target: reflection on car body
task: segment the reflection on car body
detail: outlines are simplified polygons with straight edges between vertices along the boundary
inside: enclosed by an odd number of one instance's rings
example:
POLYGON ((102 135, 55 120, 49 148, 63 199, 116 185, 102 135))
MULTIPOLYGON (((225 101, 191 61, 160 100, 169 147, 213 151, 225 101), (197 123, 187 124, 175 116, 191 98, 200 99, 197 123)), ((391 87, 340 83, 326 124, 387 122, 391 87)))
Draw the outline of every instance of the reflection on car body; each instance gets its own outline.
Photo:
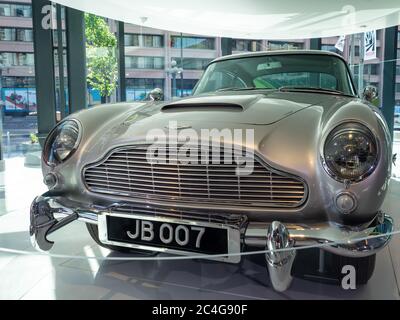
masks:
MULTIPOLYGON (((76 219, 86 222, 90 234, 98 244, 114 250, 133 249, 137 252, 162 252, 215 259, 230 262, 240 262, 240 254, 255 247, 268 250, 266 262, 272 285, 278 291, 286 291, 292 280, 292 265, 296 258, 296 248, 311 244, 320 245, 331 254, 330 264, 338 271, 343 264, 356 264, 359 283, 365 283, 371 277, 375 263, 375 254, 389 242, 392 219, 381 211, 391 173, 391 143, 388 128, 379 109, 357 95, 348 67, 341 57, 333 53, 317 51, 284 51, 251 53, 221 57, 210 63, 195 88, 192 96, 174 102, 152 101, 140 103, 124 103, 84 110, 66 117, 49 135, 43 149, 43 174, 50 191, 35 199, 32 205, 30 233, 34 246, 47 251, 53 246, 46 236, 76 219), (247 176, 238 176, 234 162, 215 164, 211 156, 207 156, 197 163, 148 163, 146 156, 148 150, 147 133, 152 130, 169 133, 171 120, 177 123, 175 134, 198 133, 203 129, 254 130, 254 141, 241 146, 252 150, 254 167, 247 176), (376 237, 365 240, 370 235, 376 237)), ((239 147, 228 139, 221 150, 239 147)), ((166 149, 165 155, 176 154, 166 149)), ((212 142, 222 142, 214 137, 212 142)))

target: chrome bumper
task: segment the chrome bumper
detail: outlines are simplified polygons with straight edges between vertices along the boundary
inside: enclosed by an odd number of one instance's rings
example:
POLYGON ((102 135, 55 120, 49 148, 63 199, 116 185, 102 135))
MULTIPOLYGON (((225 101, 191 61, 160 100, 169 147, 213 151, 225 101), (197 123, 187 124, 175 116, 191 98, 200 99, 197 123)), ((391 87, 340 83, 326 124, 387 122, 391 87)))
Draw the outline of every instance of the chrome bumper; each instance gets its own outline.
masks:
MULTIPOLYGON (((353 257, 363 257, 372 255, 387 245, 390 240, 393 224, 391 217, 379 212, 373 221, 362 227, 348 227, 326 223, 309 225, 293 224, 286 224, 276 221, 269 223, 262 223, 246 222, 242 229, 241 245, 260 247, 267 250, 266 258, 272 284, 277 291, 285 291, 291 283, 291 269, 295 256, 297 248, 312 246, 319 246, 323 249, 342 256, 353 257)), ((106 207, 93 207, 89 209, 83 209, 72 203, 62 204, 55 198, 42 196, 36 198, 31 205, 30 216, 30 235, 33 246, 42 251, 49 251, 54 243, 46 239, 48 235, 76 220, 94 224, 98 224, 98 215, 111 209, 106 207)))

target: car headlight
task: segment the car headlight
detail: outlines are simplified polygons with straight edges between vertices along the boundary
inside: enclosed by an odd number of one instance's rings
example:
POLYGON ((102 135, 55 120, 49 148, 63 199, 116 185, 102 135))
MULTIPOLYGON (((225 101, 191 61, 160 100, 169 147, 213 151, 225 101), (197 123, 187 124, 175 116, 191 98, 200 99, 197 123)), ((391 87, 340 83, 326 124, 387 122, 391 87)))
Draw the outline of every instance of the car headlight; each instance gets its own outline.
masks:
POLYGON ((77 148, 79 144, 80 132, 80 125, 77 121, 73 120, 67 120, 62 122, 51 132, 46 140, 43 152, 44 161, 50 165, 55 165, 63 162, 67 160, 74 152, 77 148))
POLYGON ((325 142, 324 149, 324 159, 325 167, 330 175, 338 181, 348 180, 354 182, 363 180, 373 172, 376 166, 378 159, 378 149, 375 137, 369 129, 363 125, 356 123, 346 123, 335 128, 328 136, 325 142))

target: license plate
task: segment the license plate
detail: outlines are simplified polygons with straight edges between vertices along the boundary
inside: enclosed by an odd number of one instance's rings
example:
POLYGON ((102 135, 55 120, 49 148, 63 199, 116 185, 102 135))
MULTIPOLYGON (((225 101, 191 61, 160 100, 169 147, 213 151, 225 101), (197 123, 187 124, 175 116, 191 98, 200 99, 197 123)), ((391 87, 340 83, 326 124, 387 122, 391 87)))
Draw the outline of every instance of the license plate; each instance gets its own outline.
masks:
MULTIPOLYGON (((187 221, 172 222, 165 218, 160 218, 121 214, 113 214, 106 213, 99 216, 99 236, 101 241, 106 244, 143 249, 189 255, 214 255, 234 253, 240 253, 240 234, 239 229, 235 227, 211 223, 187 221)), ((229 262, 240 262, 240 255, 235 256, 215 258, 217 260, 223 260, 229 262)))

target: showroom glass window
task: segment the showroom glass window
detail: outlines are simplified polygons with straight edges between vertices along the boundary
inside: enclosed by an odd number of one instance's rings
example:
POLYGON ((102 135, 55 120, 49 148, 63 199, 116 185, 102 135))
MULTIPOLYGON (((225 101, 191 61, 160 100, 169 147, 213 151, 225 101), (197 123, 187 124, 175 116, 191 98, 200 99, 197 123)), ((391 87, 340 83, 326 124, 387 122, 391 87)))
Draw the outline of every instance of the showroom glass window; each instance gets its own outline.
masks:
POLYGON ((153 35, 145 34, 147 35, 137 34, 131 34, 127 33, 126 35, 125 33, 125 46, 141 47, 150 48, 162 48, 164 45, 164 39, 162 35, 153 35))
POLYGON ((146 99, 151 90, 155 88, 159 88, 164 90, 164 79, 144 78, 126 78, 126 88, 127 86, 126 93, 127 101, 141 101, 146 99))
POLYGON ((35 77, 9 77, 7 76, 2 78, 2 99, 5 99, 6 103, 5 114, 8 115, 15 115, 17 111, 19 114, 26 114, 26 115, 30 112, 36 112, 36 100, 35 77))
POLYGON ((369 64, 364 66, 364 73, 370 74, 373 75, 378 75, 380 71, 380 64, 369 64))
POLYGON ((18 88, 27 88, 34 87, 35 85, 35 78, 33 77, 7 77, 7 76, 2 78, 2 84, 4 87, 8 87, 11 88, 13 87, 18 88))
POLYGON ((338 51, 334 45, 328 44, 322 44, 321 46, 321 50, 325 51, 334 52, 332 53, 337 53, 338 51))
POLYGON ((304 49, 304 43, 296 42, 290 42, 274 41, 270 41, 269 40, 268 45, 269 50, 293 50, 304 49))
MULTIPOLYGON (((183 82, 179 81, 177 81, 177 96, 181 96, 184 97, 192 95, 193 90, 196 85, 198 81, 197 79, 183 79, 183 82)), ((172 82, 171 85, 172 87, 172 82)))
POLYGON ((33 33, 32 29, 18 28, 5 28, 1 27, 0 30, 0 41, 11 41, 28 42, 32 42, 33 40, 33 33))
POLYGON ((183 66, 181 63, 181 58, 179 57, 174 57, 173 60, 177 61, 177 66, 183 68, 183 70, 204 70, 211 61, 213 59, 193 58, 183 58, 183 66))
POLYGON ((25 17, 30 18, 32 17, 32 13, 31 6, 29 5, 18 4, 6 3, 0 3, 0 16, 13 17, 25 17))
POLYGON ((164 57, 141 56, 126 56, 125 59, 125 64, 127 69, 163 69, 164 67, 164 57))
MULTIPOLYGON (((396 70, 396 79, 400 79, 400 26, 398 27, 397 40, 397 44, 398 48, 397 51, 396 70)), ((400 110, 400 82, 397 82, 396 85, 395 96, 396 102, 396 106, 398 106, 400 110)), ((400 116, 400 113, 397 115, 400 116)))
POLYGON ((357 44, 354 48, 355 53, 353 54, 356 56, 360 56, 360 48, 357 44))
POLYGON ((199 49, 214 50, 215 48, 215 38, 198 37, 194 37, 182 36, 184 37, 176 36, 171 36, 171 47, 181 49, 179 48, 188 49, 199 49))
MULTIPOLYGON (((396 74, 395 95, 394 118, 394 124, 393 145, 393 154, 399 155, 400 151, 400 141, 399 137, 400 129, 400 27, 399 25, 397 36, 397 47, 396 74)), ((398 164, 400 160, 397 160, 396 165, 392 167, 392 177, 399 179, 400 175, 400 168, 398 164)), ((396 159, 399 159, 398 155, 396 159)))
POLYGON ((10 52, 9 52, 4 52, 0 53, 0 60, 2 63, 3 67, 20 66, 34 66, 34 57, 33 53, 10 52))
POLYGON ((254 40, 240 39, 233 39, 232 42, 232 51, 236 51, 253 52, 262 50, 262 45, 261 41, 254 40))

